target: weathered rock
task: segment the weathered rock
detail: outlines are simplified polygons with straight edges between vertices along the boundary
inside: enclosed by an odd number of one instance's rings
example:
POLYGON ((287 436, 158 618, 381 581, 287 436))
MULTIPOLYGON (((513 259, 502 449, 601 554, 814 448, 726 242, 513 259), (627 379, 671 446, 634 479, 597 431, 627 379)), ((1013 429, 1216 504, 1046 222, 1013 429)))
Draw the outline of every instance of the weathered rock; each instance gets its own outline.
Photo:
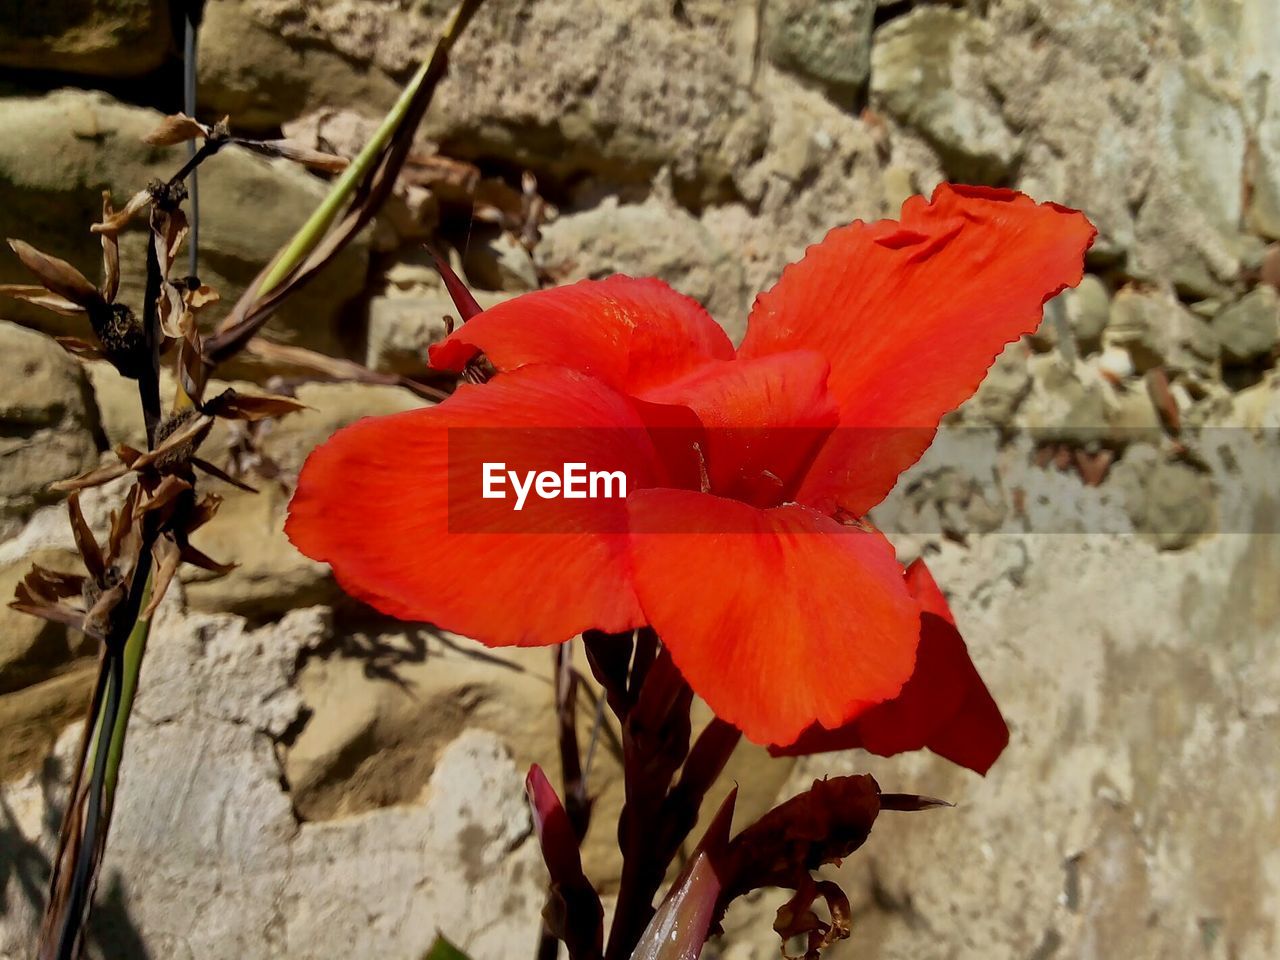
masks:
POLYGON ((1006 125, 982 78, 982 61, 993 54, 997 41, 987 23, 965 11, 925 5, 887 24, 876 31, 872 53, 871 84, 872 101, 896 119, 924 135, 939 152, 949 174, 960 180, 990 181, 1001 177, 1019 153, 1019 142, 1006 125))
POLYGON ((51 483, 77 474, 92 467, 98 460, 97 416, 81 366, 50 338, 0 320, 0 353, 10 372, 0 405, 0 532, 11 532, 12 521, 29 513, 36 506, 59 498, 47 488, 51 483))
POLYGON ((1242 196, 1246 134, 1239 108, 1228 93, 1206 79, 1193 68, 1179 64, 1159 66, 1151 79, 1156 123, 1152 132, 1154 165, 1148 191, 1136 218, 1136 248, 1128 266, 1133 275, 1153 281, 1169 282, 1188 295, 1203 297, 1220 293, 1240 273, 1242 196))
MULTIPOLYGON (((1280 727, 1280 665, 1267 656, 1280 616, 1274 593, 1265 590, 1280 562, 1280 537, 1223 536, 1206 540, 1189 553, 1161 553, 1134 538, 1097 535, 974 538, 967 547, 932 539, 929 565, 947 589, 960 629, 1013 731, 1008 752, 983 779, 923 754, 884 760, 861 754, 817 757, 798 766, 788 789, 801 790, 816 776, 871 771, 886 790, 921 788, 957 803, 956 808, 927 816, 887 814, 879 819, 868 844, 834 874, 850 893, 857 922, 851 945, 874 955, 1006 960, 1036 956, 1157 958, 1204 951, 1207 925, 1218 955, 1266 960, 1276 933, 1276 918, 1267 908, 1280 855, 1280 829, 1268 811, 1278 774, 1268 757, 1280 727)), ((738 955, 764 960, 778 949, 767 928, 786 893, 768 892, 728 931, 761 946, 738 955)))
POLYGON ((1253 430, 1267 430, 1280 431, 1280 374, 1273 370, 1268 373, 1260 382, 1236 394, 1233 399, 1233 408, 1226 422, 1253 430))
POLYGON ((1217 521, 1214 511, 1214 489, 1211 477, 1204 471, 1182 462, 1168 460, 1154 454, 1154 448, 1148 448, 1152 455, 1142 459, 1132 449, 1115 469, 1114 481, 1124 493, 1127 509, 1133 520, 1135 530, 1149 537, 1160 549, 1171 550, 1184 549, 1215 529, 1217 521))
POLYGON ((843 0, 815 5, 801 0, 776 0, 766 6, 766 33, 764 42, 772 61, 779 67, 816 83, 838 102, 851 104, 856 93, 866 83, 870 66, 871 35, 875 6, 874 0, 843 0))
POLYGON ((965 423, 1000 425, 1010 425, 1019 405, 1026 396, 1031 386, 1031 379, 1028 370, 1028 350, 1025 343, 1017 341, 1007 346, 989 370, 978 390, 958 411, 965 423))
POLYGON ((6 0, 0 7, 0 66, 102 76, 129 76, 147 73, 162 64, 173 43, 170 27, 169 4, 161 0, 90 0, 74 3, 29 3, 22 0, 6 0))
POLYGON ((679 291, 701 302, 736 340, 745 332, 746 306, 742 267, 699 221, 676 206, 655 199, 642 204, 619 204, 610 199, 594 209, 564 215, 544 229, 544 238, 535 251, 537 265, 558 283, 587 278, 600 278, 617 273, 640 277, 653 276, 663 279, 679 291))
MULTIPOLYGON (((446 336, 444 317, 448 316, 458 321, 458 311, 446 292, 440 287, 421 286, 411 293, 375 297, 369 302, 365 364, 376 371, 421 376, 427 364, 427 348, 446 336)), ((485 309, 503 300, 505 296, 476 291, 476 300, 485 309)))
MULTIPOLYGON (((669 4, 645 0, 639 8, 602 3, 504 1, 486 5, 455 50, 447 83, 442 85, 425 124, 429 134, 459 154, 491 156, 548 169, 559 177, 584 170, 643 182, 669 163, 678 181, 696 193, 720 191, 732 168, 750 155, 763 134, 763 115, 741 85, 743 54, 750 70, 750 44, 725 42, 725 24, 681 25, 669 4)), ((241 0, 213 5, 215 17, 207 17, 202 52, 202 95, 211 109, 247 112, 255 124, 274 125, 318 107, 352 104, 379 111, 395 97, 386 90, 386 75, 404 77, 431 48, 451 8, 433 2, 410 12, 371 4, 326 3, 291 12, 268 0, 241 0)))
MULTIPOLYGON (((0 783, 7 782, 37 767, 48 754, 62 731, 83 717, 91 694, 96 668, 92 661, 86 661, 52 677, 11 692, 0 694, 0 730, 4 730, 4 737, 0 739, 0 783)), ((5 949, 5 928, 0 926, 0 951, 5 949)))
MULTIPOLYGON (((302 700, 289 685, 296 661, 305 650, 324 641, 328 625, 318 610, 300 610, 257 632, 228 616, 161 617, 153 631, 134 714, 107 859, 109 874, 119 874, 121 911, 116 928, 99 934, 101 953, 117 957, 141 944, 156 955, 246 960, 292 956, 335 957, 372 951, 385 956, 421 957, 439 930, 480 960, 510 957, 513 944, 536 941, 545 877, 532 833, 519 771, 493 735, 469 730, 443 752, 427 789, 398 806, 339 821, 307 824, 295 818, 272 745, 298 717, 302 700)), ((18 843, 47 851, 60 781, 32 774, 5 790, 4 802, 19 818, 0 833, 4 855, 18 843)), ((0 935, 0 956, 27 953, 38 921, 38 906, 10 896, 0 935)), ((65 758, 75 744, 70 733, 59 752, 65 758)))
POLYGON ((512 292, 523 292, 537 289, 539 285, 535 266, 527 250, 507 232, 492 237, 472 236, 466 245, 462 260, 467 279, 472 284, 484 290, 496 290, 512 292))
POLYGON ((1271 239, 1280 238, 1280 68, 1276 51, 1280 49, 1280 20, 1267 0, 1244 0, 1240 14, 1239 40, 1241 48, 1241 89, 1253 149, 1249 152, 1247 171, 1251 188, 1246 220, 1250 228, 1271 239))
POLYGON ((207 4, 199 36, 198 63, 198 92, 201 105, 214 114, 230 114, 234 123, 247 130, 269 130, 315 109, 334 106, 359 105, 376 115, 391 107, 398 95, 400 85, 381 71, 357 64, 336 50, 314 43, 295 44, 282 34, 277 24, 255 17, 247 4, 223 0, 207 4))
POLYGON ((1111 303, 1110 316, 1104 339, 1106 346, 1120 346, 1130 354, 1139 373, 1161 364, 1173 371, 1205 371, 1218 356, 1219 346, 1208 323, 1186 309, 1169 292, 1130 288, 1119 290, 1111 303))
POLYGON ((1239 301, 1223 309, 1213 320, 1213 332, 1219 341, 1225 361, 1245 362, 1271 353, 1280 342, 1280 293, 1268 285, 1260 285, 1239 301))
MULTIPOLYGON (((334 820, 413 801, 430 781, 442 751, 468 727, 492 731, 511 750, 521 770, 536 762, 558 783, 558 745, 551 700, 553 659, 549 650, 509 648, 489 651, 474 641, 425 628, 374 622, 340 630, 335 651, 307 660, 297 685, 313 716, 285 755, 284 767, 297 811, 308 820, 334 820)), ((617 885, 620 866, 615 829, 625 792, 611 733, 597 745, 587 787, 593 799, 592 827, 583 845, 584 864, 590 876, 607 890, 617 885)), ((744 743, 712 792, 711 807, 736 783, 740 786, 738 809, 744 819, 759 816, 771 804, 791 762, 771 760, 762 749, 744 743)), ((585 699, 579 713, 579 739, 584 746, 591 738, 595 714, 585 699)), ((702 709, 694 723, 704 723, 710 716, 702 709)))
POLYGON ((1055 440, 1084 444, 1096 440, 1104 433, 1106 421, 1106 384, 1095 369, 1079 361, 1070 361, 1055 353, 1031 356, 1027 362, 1031 377, 1031 389, 1019 410, 1018 423, 1032 431, 1038 442, 1055 440))
MULTIPOLYGON (((94 281, 100 275, 100 245, 87 228, 101 216, 101 190, 110 187, 119 204, 153 178, 172 176, 185 158, 180 148, 155 148, 140 141, 162 119, 158 112, 119 104, 103 93, 63 90, 43 96, 0 100, 8 133, 0 144, 0 234, 22 238, 45 251, 71 261, 94 281)), ((230 305, 266 262, 282 247, 325 195, 326 185, 315 177, 286 161, 268 161, 238 148, 226 148, 201 168, 201 274, 230 305)), ((341 351, 335 323, 344 303, 354 297, 364 285, 368 243, 359 237, 298 295, 290 299, 267 327, 274 338, 332 352, 341 351)), ((144 284, 146 236, 141 220, 121 236, 122 302, 138 305, 144 284)), ((84 323, 6 300, 0 307, 4 315, 53 330, 87 334, 84 323)), ((8 251, 0 260, 0 282, 33 282, 8 251)))

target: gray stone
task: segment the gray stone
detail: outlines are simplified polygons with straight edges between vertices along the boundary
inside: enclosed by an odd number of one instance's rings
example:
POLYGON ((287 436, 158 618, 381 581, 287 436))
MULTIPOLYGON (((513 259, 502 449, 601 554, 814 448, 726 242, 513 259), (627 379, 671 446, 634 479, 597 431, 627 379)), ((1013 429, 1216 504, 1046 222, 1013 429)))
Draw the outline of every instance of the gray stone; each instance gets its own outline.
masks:
POLYGON ((1270 285, 1260 285, 1236 303, 1224 308, 1212 321, 1213 332, 1221 345, 1224 358, 1229 361, 1246 362, 1271 353, 1280 341, 1280 294, 1270 285))
POLYGON ((537 289, 539 285, 534 263, 527 250, 508 233, 504 232, 488 238, 477 236, 470 237, 464 248, 462 260, 467 280, 479 289, 513 292, 524 292, 537 289))
MULTIPOLYGON (((183 147, 156 148, 140 141, 162 118, 156 111, 123 105, 103 93, 63 90, 43 96, 0 100, 8 135, 0 142, 0 235, 22 238, 46 252, 67 259, 95 282, 101 271, 100 245, 87 227, 101 217, 101 190, 110 187, 118 205, 153 178, 172 176, 186 157, 183 147)), ((324 182, 287 161, 268 161, 238 148, 226 148, 201 168, 201 273, 230 306, 266 262, 291 238, 327 192, 324 182)), ((266 329, 273 338, 331 352, 341 352, 335 322, 342 308, 365 284, 368 242, 359 237, 306 288, 288 301, 266 329)), ((145 223, 140 219, 121 236, 121 300, 137 307, 145 281, 145 223)), ((83 322, 6 300, 0 306, 4 316, 58 332, 88 333, 83 322)), ((33 282, 7 250, 0 258, 0 282, 33 282)))
MULTIPOLYGON (((478 960, 508 958, 515 944, 536 942, 545 882, 518 769, 494 735, 468 730, 441 751, 431 782, 401 805, 334 822, 301 823, 292 810, 273 743, 298 719, 303 703, 290 683, 299 657, 327 639, 329 627, 320 610, 297 610, 277 623, 253 632, 235 617, 163 615, 153 630, 130 731, 115 819, 106 855, 107 877, 119 877, 125 939, 108 931, 99 945, 105 956, 121 956, 140 940, 153 955, 217 960, 264 960, 286 956, 335 957, 369 954, 416 958, 425 953, 439 929, 478 960)), ((59 781, 32 773, 5 789, 4 803, 15 819, 0 836, 6 858, 29 841, 49 849, 59 781)), ((26 955, 39 920, 30 903, 10 893, 0 929, 0 956, 26 955)), ((58 750, 64 764, 75 745, 71 732, 58 750)))
POLYGON ((982 81, 982 62, 999 47, 988 23, 965 11, 926 5, 886 24, 876 32, 872 51, 871 92, 873 103, 904 124, 919 131, 937 149, 949 174, 960 180, 994 181, 1005 173, 1019 152, 1019 141, 1007 127, 997 105, 982 81))
POLYGON ((1135 530, 1149 537, 1159 548, 1167 550, 1185 549, 1212 531, 1217 523, 1214 511, 1214 487, 1210 475, 1186 463, 1158 458, 1152 463, 1134 467, 1134 457, 1117 467, 1114 480, 1126 497, 1126 507, 1133 520, 1135 530))
POLYGON ((1031 388, 1031 378, 1028 369, 1028 347, 1020 340, 1008 345, 988 371, 977 391, 960 409, 959 414, 966 423, 1001 425, 1010 425, 1019 406, 1031 388))
POLYGON ((1042 442, 1052 440, 1085 443, 1097 440, 1105 430, 1107 399, 1104 382, 1094 369, 1079 361, 1071 361, 1054 352, 1031 357, 1027 362, 1031 377, 1031 389, 1019 410, 1018 424, 1034 432, 1035 439, 1042 442))
POLYGON ((97 415, 81 366, 49 337, 0 320, 0 352, 10 372, 0 405, 0 532, 9 533, 8 523, 31 512, 38 504, 52 502, 61 496, 48 490, 50 483, 74 476, 92 467, 98 461, 97 415))
MULTIPOLYGON (((427 348, 446 336, 445 316, 459 322, 458 311, 446 292, 438 287, 423 286, 409 294, 375 297, 369 303, 365 365, 374 370, 412 376, 421 376, 427 366, 427 348)), ((477 292, 477 301, 484 309, 508 298, 504 296, 477 292)))
POLYGON ((323 43, 292 43, 275 22, 255 17, 249 5, 229 0, 207 3, 199 36, 198 61, 198 93, 201 106, 214 115, 229 114, 236 125, 246 130, 270 130, 318 108, 352 104, 378 116, 388 110, 398 96, 399 84, 380 70, 365 68, 323 43))
POLYGON ((1129 287, 1118 291, 1111 304, 1110 317, 1104 339, 1106 345, 1123 347, 1129 354, 1139 374, 1161 364, 1172 371, 1206 372, 1218 356, 1219 345, 1209 324, 1182 306, 1176 298, 1166 291, 1148 290, 1129 287))
POLYGON ((535 250, 536 265, 557 283, 586 278, 600 278, 617 273, 639 277, 656 276, 704 305, 736 340, 745 332, 746 298, 741 265, 700 222, 675 205, 652 199, 643 204, 620 204, 610 199, 594 209, 563 215, 544 230, 543 240, 535 250))
POLYGON ((818 84, 839 102, 851 104, 855 93, 866 83, 870 65, 871 35, 875 6, 874 0, 840 0, 819 4, 810 3, 805 0, 775 0, 766 6, 766 44, 771 60, 779 67, 818 84))
POLYGON ((24 0, 5 0, 0 5, 0 67, 117 77, 145 74, 161 65, 169 52, 172 41, 168 3, 163 0, 82 0, 78 2, 31 3, 24 0))
POLYGON ((1241 90, 1253 148, 1249 157, 1248 175, 1251 188, 1246 220, 1251 229, 1271 239, 1280 238, 1280 56, 1280 20, 1268 0, 1243 0, 1239 37, 1241 52, 1241 90))
MULTIPOLYGON (((960 630, 1012 729, 1011 745, 985 779, 924 754, 882 759, 862 753, 814 757, 798 766, 787 789, 797 792, 818 776, 871 771, 886 790, 924 786, 958 805, 935 816, 884 815, 867 845, 831 875, 849 891, 857 923, 850 946, 883 956, 999 960, 1035 957, 1124 957, 1148 959, 1199 954, 1268 960, 1276 921, 1267 908, 1280 858, 1280 828, 1268 811, 1280 778, 1270 759, 1280 728, 1280 665, 1269 655, 1280 619, 1275 603, 1258 600, 1280 566, 1280 537, 1209 537, 1185 553, 1160 552, 1140 538, 1094 535, 977 537, 964 546, 929 537, 928 563, 947 592, 960 630)), ((725 941, 749 946, 736 959, 766 960, 778 950, 768 928, 786 893, 767 892, 732 919, 725 941)))
POLYGON ((1240 274, 1242 246, 1238 231, 1243 212, 1242 201, 1246 132, 1240 109, 1228 91, 1209 81, 1192 67, 1179 64, 1158 66, 1151 80, 1156 122, 1151 146, 1154 165, 1147 193, 1136 220, 1137 244, 1128 268, 1134 276, 1160 283, 1172 282, 1179 291, 1196 298, 1220 294, 1240 274))
MULTIPOLYGON (((424 124, 429 136, 462 153, 539 166, 558 177, 586 171, 643 183, 669 163, 679 184, 695 195, 722 193, 732 169, 759 148, 766 118, 741 83, 751 47, 726 35, 723 23, 682 25, 669 3, 645 0, 638 5, 564 0, 501 0, 486 4, 451 56, 449 80, 442 85, 424 124)), ((316 108, 354 103, 378 113, 395 98, 389 76, 405 78, 432 47, 453 6, 432 2, 406 12, 397 7, 343 0, 292 10, 268 0, 227 0, 211 6, 202 53, 202 95, 211 110, 239 111, 259 126, 278 124, 316 108)))

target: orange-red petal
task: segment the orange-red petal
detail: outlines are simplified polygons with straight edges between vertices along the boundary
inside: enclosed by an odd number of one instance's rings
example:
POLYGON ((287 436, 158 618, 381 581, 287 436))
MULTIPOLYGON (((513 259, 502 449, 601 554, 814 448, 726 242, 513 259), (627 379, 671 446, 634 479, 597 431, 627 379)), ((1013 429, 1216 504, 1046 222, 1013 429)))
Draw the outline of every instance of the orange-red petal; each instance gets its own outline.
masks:
POLYGON ((560 470, 565 462, 584 462, 593 470, 621 470, 628 475, 630 489, 655 482, 655 454, 629 401, 594 379, 562 368, 527 367, 480 386, 465 385, 439 406, 360 421, 338 432, 306 460, 285 530, 302 553, 330 564, 343 588, 381 611, 404 619, 429 621, 495 646, 558 643, 585 629, 628 630, 645 622, 631 584, 624 499, 540 499, 531 493, 519 513, 509 486, 502 487, 506 500, 482 497, 483 462, 504 462, 512 470, 560 470))
POLYGON ((1039 204, 1013 191, 942 184, 930 201, 915 196, 905 203, 900 221, 858 222, 834 230, 783 273, 776 286, 756 299, 739 357, 753 357, 799 349, 817 350, 831 362, 828 387, 840 407, 841 425, 820 454, 801 492, 801 500, 829 513, 837 506, 859 516, 884 498, 900 474, 927 449, 940 418, 970 396, 1003 346, 1038 327, 1045 302, 1082 278, 1083 258, 1096 232, 1081 213, 1051 204, 1039 204))
POLYGON ((481 352, 499 370, 511 370, 527 364, 554 364, 585 372, 622 392, 633 393, 674 380, 708 359, 732 359, 734 350, 726 334, 697 301, 678 293, 658 279, 615 276, 599 281, 588 280, 526 294, 496 305, 473 318, 429 350, 431 366, 458 372, 481 352))
MULTIPOLYGON (((691 410, 702 427, 700 442, 711 492, 759 506, 774 506, 791 499, 798 483, 818 447, 836 425, 839 414, 825 387, 829 366, 824 357, 812 351, 794 351, 751 360, 714 361, 705 363, 676 381, 640 394, 645 401, 691 410)), ((653 432, 663 435, 660 425, 653 432)))
POLYGON ((838 728, 869 705, 895 696, 912 672, 918 635, 918 608, 908 593, 891 546, 880 534, 849 528, 800 505, 765 510, 707 494, 672 490, 640 490, 629 498, 636 589, 645 613, 691 686, 721 718, 739 727, 748 738, 759 743, 788 743, 812 724, 838 728))
POLYGON ((775 755, 799 755, 860 747, 883 757, 926 748, 958 764, 984 775, 1008 743, 1008 729, 993 698, 973 665, 946 601, 922 560, 917 560, 907 569, 906 582, 921 609, 920 641, 915 670, 896 698, 872 707, 842 728, 833 730, 813 726, 791 745, 772 748, 775 755))

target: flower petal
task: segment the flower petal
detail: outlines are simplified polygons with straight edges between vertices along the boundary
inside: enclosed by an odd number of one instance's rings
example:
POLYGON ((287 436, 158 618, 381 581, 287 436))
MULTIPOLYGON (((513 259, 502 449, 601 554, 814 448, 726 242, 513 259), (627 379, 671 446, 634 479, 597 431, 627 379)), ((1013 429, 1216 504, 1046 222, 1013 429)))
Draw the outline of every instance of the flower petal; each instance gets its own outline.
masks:
POLYGON ((628 497, 636 588, 646 615, 691 686, 721 718, 739 727, 748 738, 759 743, 789 743, 813 723, 837 728, 870 705, 895 696, 912 671, 918 634, 918 608, 909 596, 891 546, 881 535, 842 525, 796 504, 768 510, 705 494, 671 490, 640 490, 628 497))
POLYGON ((735 353, 726 334, 694 299, 681 295, 658 279, 615 276, 599 281, 590 280, 526 294, 496 305, 473 318, 428 351, 433 368, 458 371, 482 352, 499 371, 540 363, 559 365, 590 374, 622 392, 632 393, 675 379, 708 359, 731 359, 735 353))
POLYGON ((916 560, 906 571, 906 584, 922 609, 920 641, 914 673, 896 698, 873 707, 842 728, 833 730, 811 727, 792 745, 770 748, 775 755, 800 755, 859 747, 882 756, 927 748, 951 761, 984 775, 1008 744, 1008 731, 997 705, 976 670, 944 598, 922 560, 916 560))
MULTIPOLYGON (((821 355, 812 351, 793 351, 756 359, 707 362, 672 383, 641 393, 642 400, 690 409, 703 427, 701 441, 710 492, 761 506, 774 506, 790 500, 814 455, 838 421, 838 410, 825 388, 829 365, 821 355)), ((650 421, 656 436, 663 432, 650 421)))
POLYGON ((841 428, 832 436, 801 491, 801 500, 829 513, 838 505, 856 516, 864 513, 890 491, 898 475, 918 458, 931 441, 940 418, 972 394, 1004 344, 1037 329, 1045 302, 1082 278, 1083 257, 1096 232, 1082 214, 1051 204, 1039 204, 1013 191, 942 184, 929 202, 914 196, 904 205, 900 222, 856 223, 834 230, 785 271, 776 285, 757 299, 739 355, 748 358, 797 349, 816 349, 832 363, 828 387, 840 407, 841 428))
POLYGON ((654 483, 655 457, 642 424, 626 399, 586 375, 554 367, 528 367, 479 386, 465 385, 439 406, 357 422, 335 434, 306 460, 285 530, 303 554, 329 563, 344 589, 385 613, 405 619, 429 621, 492 645, 536 645, 560 642, 590 627, 616 633, 645 623, 631 585, 624 499, 539 499, 533 491, 517 513, 509 484, 496 489, 505 499, 483 497, 483 464, 501 462, 514 471, 561 470, 565 463, 582 462, 592 470, 621 470, 627 474, 629 489, 654 483))

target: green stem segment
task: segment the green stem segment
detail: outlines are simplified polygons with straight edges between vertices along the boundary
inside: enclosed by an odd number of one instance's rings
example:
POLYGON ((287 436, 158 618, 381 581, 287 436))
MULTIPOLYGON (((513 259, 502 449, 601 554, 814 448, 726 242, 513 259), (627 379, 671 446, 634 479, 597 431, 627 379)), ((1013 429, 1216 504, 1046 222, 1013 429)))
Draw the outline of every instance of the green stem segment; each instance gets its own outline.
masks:
POLYGON ((123 653, 123 671, 120 702, 120 707, 110 737, 104 786, 104 805, 109 811, 113 804, 116 786, 130 717, 151 625, 150 618, 144 618, 143 614, 150 600, 153 578, 149 576, 143 590, 139 615, 127 639, 123 653))
POLYGON ((257 292, 259 297, 269 294, 296 268, 321 240, 400 126, 419 87, 426 78, 429 64, 424 62, 376 131, 360 152, 342 173, 328 194, 287 245, 264 278, 257 292))

